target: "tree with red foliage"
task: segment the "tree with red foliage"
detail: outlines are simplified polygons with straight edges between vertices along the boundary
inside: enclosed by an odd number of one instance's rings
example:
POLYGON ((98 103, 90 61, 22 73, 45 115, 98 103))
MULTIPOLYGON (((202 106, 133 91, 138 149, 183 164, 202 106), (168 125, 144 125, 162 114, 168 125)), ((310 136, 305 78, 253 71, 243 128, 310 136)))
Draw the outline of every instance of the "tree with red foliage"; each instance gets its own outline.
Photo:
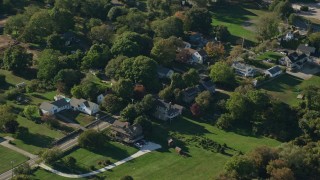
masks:
POLYGON ((190 108, 191 113, 195 116, 200 116, 201 114, 201 107, 196 103, 192 104, 192 106, 190 108))

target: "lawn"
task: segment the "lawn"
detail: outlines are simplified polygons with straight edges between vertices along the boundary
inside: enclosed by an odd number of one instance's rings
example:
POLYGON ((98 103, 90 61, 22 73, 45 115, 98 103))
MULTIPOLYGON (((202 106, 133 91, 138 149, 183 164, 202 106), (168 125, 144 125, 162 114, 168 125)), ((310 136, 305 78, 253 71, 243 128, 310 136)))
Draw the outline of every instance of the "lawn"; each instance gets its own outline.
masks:
POLYGON ((267 52, 266 52, 263 54, 257 57, 257 60, 264 60, 271 59, 272 61, 276 61, 283 57, 283 55, 279 53, 270 51, 269 51, 267 52))
POLYGON ((0 145, 0 158, 1 156, 0 165, 0 174, 10 169, 11 169, 11 165, 13 165, 13 167, 17 166, 22 163, 28 160, 28 158, 18 153, 0 145), (10 163, 13 162, 13 164, 10 163))
MULTIPOLYGON (((36 180, 52 180, 50 179, 59 180, 70 180, 70 178, 66 178, 58 175, 56 175, 50 172, 43 169, 40 169, 36 170, 33 174, 32 178, 34 178, 36 180)), ((84 178, 79 178, 76 180, 84 180, 84 178)))
POLYGON ((26 79, 12 74, 11 72, 6 70, 0 69, 0 74, 5 75, 6 77, 6 82, 12 85, 15 85, 19 83, 24 82, 26 83, 30 81, 26 79))
POLYGON ((167 131, 177 133, 181 136, 186 137, 190 137, 196 135, 206 137, 222 144, 225 143, 230 147, 243 152, 249 151, 259 146, 276 146, 280 144, 278 141, 263 137, 253 137, 246 135, 241 135, 231 132, 226 132, 206 123, 200 122, 185 117, 174 121, 171 124, 163 125, 157 125, 153 128, 154 134, 152 138, 154 142, 161 143, 163 148, 159 150, 143 156, 113 169, 111 172, 103 173, 110 179, 119 179, 125 175, 130 175, 137 179, 214 179, 217 175, 223 171, 224 164, 230 159, 230 156, 212 152, 192 145, 187 145, 181 142, 177 144, 185 151, 187 151, 190 156, 186 157, 179 156, 172 148, 168 150, 166 141, 169 136, 167 131))
POLYGON ((285 74, 281 76, 261 86, 262 87, 260 88, 265 90, 274 97, 279 99, 285 103, 286 103, 292 106, 297 106, 300 100, 296 97, 300 94, 304 87, 311 85, 316 85, 320 86, 320 77, 319 75, 315 75, 311 78, 307 80, 304 80, 293 76, 288 74, 285 74))
POLYGON ((90 116, 86 114, 81 113, 77 111, 65 110, 67 111, 64 111, 60 112, 60 114, 67 118, 72 120, 81 125, 81 126, 85 126, 89 124, 96 119, 95 118, 94 116, 90 116))
POLYGON ((226 26, 232 35, 241 38, 245 38, 245 39, 253 42, 257 42, 254 31, 255 27, 254 27, 256 22, 259 17, 260 16, 264 15, 268 12, 261 10, 257 9, 254 7, 251 6, 253 5, 248 6, 243 3, 242 5, 236 4, 238 5, 231 5, 227 7, 216 9, 212 11, 213 17, 212 25, 222 25, 226 26))
MULTIPOLYGON (((103 149, 96 151, 90 151, 86 149, 82 148, 78 148, 73 151, 69 152, 65 157, 71 156, 74 157, 77 161, 77 167, 75 171, 80 171, 83 173, 91 171, 92 170, 89 170, 91 166, 93 166, 98 169, 104 167, 104 166, 97 165, 99 161, 109 160, 113 163, 123 159, 133 154, 138 151, 137 149, 132 147, 121 144, 117 142, 115 142, 109 141, 103 149)), ((55 169, 59 169, 63 171, 68 171, 67 169, 61 166, 61 162, 58 162, 58 163, 54 165, 55 169)))
MULTIPOLYGON (((17 120, 20 126, 25 127, 29 129, 29 135, 22 140, 21 139, 17 139, 12 142, 16 145, 16 146, 29 152, 35 154, 39 153, 42 149, 49 147, 52 142, 56 139, 58 139, 64 136, 62 132, 50 129, 44 124, 38 124, 34 122, 20 116, 19 115, 17 120)), ((5 136, 10 134, 0 134, 0 136, 5 136)))

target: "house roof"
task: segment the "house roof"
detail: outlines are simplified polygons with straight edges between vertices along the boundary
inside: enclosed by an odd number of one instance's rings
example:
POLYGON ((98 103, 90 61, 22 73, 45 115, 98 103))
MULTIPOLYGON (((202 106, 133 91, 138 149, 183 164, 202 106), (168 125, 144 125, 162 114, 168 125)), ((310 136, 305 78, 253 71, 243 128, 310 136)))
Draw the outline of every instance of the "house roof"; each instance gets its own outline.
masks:
POLYGON ((188 97, 193 96, 199 93, 199 91, 198 87, 191 87, 193 88, 188 88, 183 91, 184 95, 188 96, 190 96, 188 97))
POLYGON ((69 104, 66 100, 67 99, 62 98, 64 99, 60 99, 51 103, 52 104, 58 107, 59 108, 60 108, 69 104))
POLYGON ((289 60, 293 63, 294 63, 301 60, 302 59, 308 56, 305 54, 304 53, 299 55, 297 52, 292 52, 294 53, 291 53, 287 56, 289 60))
POLYGON ((247 65, 243 63, 238 62, 234 62, 232 65, 232 67, 238 70, 247 71, 254 69, 252 67, 247 65))
POLYGON ((298 50, 304 53, 315 53, 316 48, 309 46, 303 45, 305 44, 300 44, 297 49, 298 50))
POLYGON ((158 66, 157 71, 158 74, 162 74, 166 75, 171 71, 173 71, 171 69, 160 66, 158 66))
POLYGON ((97 106, 98 105, 94 103, 86 100, 84 99, 78 99, 73 97, 70 102, 70 105, 76 107, 82 104, 83 104, 89 109, 91 110, 95 107, 93 106, 97 106))
POLYGON ((268 69, 267 71, 271 74, 275 74, 282 71, 282 70, 279 66, 275 66, 273 67, 268 69))
POLYGON ((40 106, 40 109, 47 111, 50 111, 54 106, 54 105, 48 102, 42 102, 40 106))
POLYGON ((177 104, 173 104, 165 102, 164 100, 158 99, 156 103, 158 107, 159 106, 162 107, 166 109, 167 109, 167 113, 170 114, 176 114, 177 112, 181 112, 184 108, 184 107, 177 104))
POLYGON ((206 88, 210 88, 215 87, 214 81, 213 83, 211 80, 207 80, 209 81, 201 81, 201 84, 206 88))
POLYGON ((141 125, 138 124, 130 125, 126 122, 122 122, 118 120, 114 121, 114 122, 112 126, 112 129, 117 132, 121 133, 134 138, 135 137, 142 135, 143 131, 141 125))

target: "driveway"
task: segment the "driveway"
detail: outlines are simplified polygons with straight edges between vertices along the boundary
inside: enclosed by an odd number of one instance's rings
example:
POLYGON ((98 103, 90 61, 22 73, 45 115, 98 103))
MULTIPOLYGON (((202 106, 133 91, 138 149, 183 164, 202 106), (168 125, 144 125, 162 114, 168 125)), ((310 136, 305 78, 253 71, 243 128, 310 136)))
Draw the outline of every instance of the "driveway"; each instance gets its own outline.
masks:
POLYGON ((151 152, 157 149, 161 148, 161 145, 151 142, 148 143, 148 144, 144 146, 136 153, 128 157, 113 164, 107 166, 98 170, 90 172, 91 173, 82 174, 76 175, 78 174, 71 174, 63 173, 52 168, 42 163, 41 162, 40 167, 58 175, 61 176, 69 178, 82 178, 96 175, 97 174, 101 173, 114 168, 115 167, 125 163, 131 160, 139 157, 143 155, 151 152))
POLYGON ((297 72, 293 72, 287 71, 287 73, 296 77, 306 80, 310 79, 314 74, 320 73, 320 66, 309 63, 306 63, 302 69, 301 69, 297 72))

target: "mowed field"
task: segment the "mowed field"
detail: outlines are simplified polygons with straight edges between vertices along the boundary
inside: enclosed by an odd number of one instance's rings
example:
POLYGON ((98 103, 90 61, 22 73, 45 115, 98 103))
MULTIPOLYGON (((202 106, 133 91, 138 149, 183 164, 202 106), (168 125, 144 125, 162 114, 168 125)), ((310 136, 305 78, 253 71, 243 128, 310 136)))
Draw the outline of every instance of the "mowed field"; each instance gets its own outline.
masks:
POLYGON ((267 11, 265 11, 253 6, 251 3, 249 7, 248 5, 244 4, 240 5, 239 4, 235 5, 231 5, 227 7, 223 8, 215 9, 212 11, 213 17, 212 24, 215 25, 222 25, 226 26, 232 35, 238 38, 243 38, 249 41, 253 42, 257 42, 255 35, 255 24, 260 16, 263 16, 267 14, 267 11))
POLYGON ((0 174, 6 171, 11 169, 11 165, 15 166, 14 167, 28 160, 28 158, 12 150, 7 148, 0 145, 0 174))
MULTIPOLYGON (((268 146, 273 147, 278 146, 281 142, 265 137, 256 137, 246 134, 242 135, 232 132, 223 131, 209 124, 184 117, 171 122, 173 124, 163 124, 163 122, 156 122, 153 128, 153 134, 151 140, 162 145, 162 149, 150 153, 128 162, 109 171, 98 175, 110 179, 118 180, 125 175, 129 175, 136 179, 176 179, 181 180, 186 179, 190 180, 197 179, 212 179, 222 172, 225 164, 233 155, 240 151, 244 153, 250 151, 259 146, 268 146), (217 153, 197 147, 197 145, 185 143, 183 139, 192 137, 197 136, 206 137, 221 144, 225 143, 229 147, 235 150, 228 155, 217 153), (186 157, 178 155, 173 148, 169 148, 167 144, 167 140, 173 132, 180 137, 176 139, 176 144, 184 150, 189 155, 186 157)), ((127 152, 127 156, 135 152, 131 148, 111 143, 115 147, 108 151, 120 151, 118 152, 94 153, 83 149, 77 149, 66 156, 74 156, 78 160, 77 164, 83 167, 87 167, 95 164, 95 167, 98 168, 97 164, 98 160, 109 159, 113 162, 124 157, 123 155, 119 156, 119 152, 127 152)), ((41 170, 34 173, 36 178, 40 179, 44 177, 49 178, 56 178, 57 176, 41 170)))
POLYGON ((281 76, 261 86, 262 87, 260 88, 265 90, 274 97, 277 98, 287 104, 293 106, 297 106, 300 100, 296 98, 302 91, 304 87, 311 85, 320 86, 320 75, 315 75, 311 78, 307 80, 304 80, 288 74, 285 74, 281 76))

